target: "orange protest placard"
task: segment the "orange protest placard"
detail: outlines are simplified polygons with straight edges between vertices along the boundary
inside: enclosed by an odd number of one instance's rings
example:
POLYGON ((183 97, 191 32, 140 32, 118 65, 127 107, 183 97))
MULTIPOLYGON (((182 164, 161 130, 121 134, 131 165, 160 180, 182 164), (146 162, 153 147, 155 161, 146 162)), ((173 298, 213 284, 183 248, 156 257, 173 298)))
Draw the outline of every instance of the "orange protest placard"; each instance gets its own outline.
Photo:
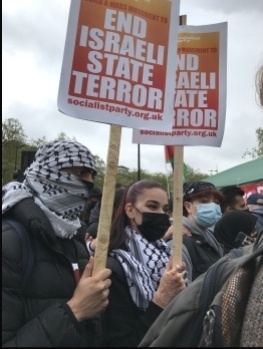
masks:
POLYGON ((206 145, 220 147, 222 142, 224 133, 226 109, 226 66, 227 44, 227 22, 201 26, 191 26, 185 25, 180 27, 178 36, 177 53, 176 85, 174 98, 173 121, 173 125, 169 131, 155 130, 133 130, 133 142, 144 144, 179 145, 206 145))
POLYGON ((82 1, 72 1, 70 11, 58 97, 58 107, 61 112, 74 117, 111 124, 116 124, 133 128, 168 129, 172 126, 173 92, 175 83, 173 74, 168 74, 175 71, 176 63, 174 59, 178 28, 179 1, 140 0, 96 1, 82 1), (168 46, 173 47, 171 51, 168 46))

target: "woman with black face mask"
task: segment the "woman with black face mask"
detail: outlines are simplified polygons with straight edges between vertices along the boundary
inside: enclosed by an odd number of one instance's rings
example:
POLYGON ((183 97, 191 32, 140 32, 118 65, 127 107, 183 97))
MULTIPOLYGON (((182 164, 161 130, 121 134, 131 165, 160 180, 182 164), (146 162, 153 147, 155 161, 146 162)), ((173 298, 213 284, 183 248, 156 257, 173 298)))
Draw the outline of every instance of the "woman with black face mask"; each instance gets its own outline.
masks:
POLYGON ((101 315, 101 320, 103 341, 102 346, 121 347, 136 347, 154 321, 171 300, 186 287, 186 275, 184 261, 173 267, 170 259, 171 249, 162 238, 170 225, 168 213, 168 200, 166 192, 159 184, 148 180, 141 180, 130 186, 124 194, 113 219, 110 238, 108 267, 112 269, 109 305, 101 315))

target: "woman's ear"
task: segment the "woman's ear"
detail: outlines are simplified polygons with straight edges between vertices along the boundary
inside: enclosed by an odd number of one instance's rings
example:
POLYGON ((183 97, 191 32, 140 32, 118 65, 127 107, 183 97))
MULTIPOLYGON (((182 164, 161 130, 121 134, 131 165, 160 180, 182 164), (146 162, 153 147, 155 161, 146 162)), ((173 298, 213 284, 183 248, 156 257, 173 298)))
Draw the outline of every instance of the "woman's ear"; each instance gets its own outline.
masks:
POLYGON ((124 208, 125 212, 129 219, 133 219, 134 217, 134 209, 131 203, 126 203, 125 207, 124 208))

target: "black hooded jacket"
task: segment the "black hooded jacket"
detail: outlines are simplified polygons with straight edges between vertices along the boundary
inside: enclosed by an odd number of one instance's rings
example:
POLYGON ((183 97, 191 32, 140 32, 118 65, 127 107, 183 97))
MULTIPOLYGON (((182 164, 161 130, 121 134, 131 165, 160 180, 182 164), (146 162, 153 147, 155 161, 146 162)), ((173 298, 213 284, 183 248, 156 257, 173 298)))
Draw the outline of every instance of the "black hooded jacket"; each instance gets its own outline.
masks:
POLYGON ((2 220, 2 346, 23 347, 81 347, 94 346, 93 338, 96 322, 90 321, 77 322, 66 302, 73 296, 76 284, 71 263, 79 263, 80 272, 82 272, 89 258, 83 239, 77 236, 71 239, 57 238, 48 219, 41 209, 36 205, 32 199, 24 199, 9 210, 5 216, 18 220, 24 225, 32 241, 34 250, 34 264, 25 288, 21 292, 22 268, 22 243, 16 231, 7 223, 2 220))
POLYGON ((101 203, 99 202, 97 202, 95 206, 92 209, 90 213, 89 220, 87 224, 86 222, 87 228, 87 230, 88 234, 95 238, 97 237, 98 226, 99 222, 100 211, 101 203))

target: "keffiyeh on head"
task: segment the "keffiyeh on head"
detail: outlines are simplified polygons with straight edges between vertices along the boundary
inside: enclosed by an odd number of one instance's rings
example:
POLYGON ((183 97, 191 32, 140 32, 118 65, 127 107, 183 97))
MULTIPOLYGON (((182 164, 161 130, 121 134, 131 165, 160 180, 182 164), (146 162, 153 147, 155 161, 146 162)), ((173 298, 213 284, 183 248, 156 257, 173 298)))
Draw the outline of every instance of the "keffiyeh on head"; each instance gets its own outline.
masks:
POLYGON ((80 223, 78 218, 83 209, 89 193, 86 187, 78 177, 63 171, 64 168, 70 168, 81 167, 90 169, 96 174, 95 160, 89 149, 77 142, 73 141, 61 141, 57 140, 48 143, 39 148, 35 155, 35 159, 25 172, 25 179, 23 184, 16 182, 12 182, 3 187, 2 194, 2 213, 6 212, 10 208, 26 197, 32 197, 35 201, 43 210, 48 217, 52 225, 57 236, 70 238, 75 234, 80 226, 80 223))
POLYGON ((35 161, 29 167, 24 174, 35 171, 36 175, 40 172, 43 176, 43 169, 47 171, 46 175, 52 174, 52 176, 57 176, 58 170, 69 167, 84 167, 92 170, 96 173, 95 159, 87 147, 77 142, 73 141, 64 141, 56 140, 45 144, 39 148, 35 155, 35 161))

